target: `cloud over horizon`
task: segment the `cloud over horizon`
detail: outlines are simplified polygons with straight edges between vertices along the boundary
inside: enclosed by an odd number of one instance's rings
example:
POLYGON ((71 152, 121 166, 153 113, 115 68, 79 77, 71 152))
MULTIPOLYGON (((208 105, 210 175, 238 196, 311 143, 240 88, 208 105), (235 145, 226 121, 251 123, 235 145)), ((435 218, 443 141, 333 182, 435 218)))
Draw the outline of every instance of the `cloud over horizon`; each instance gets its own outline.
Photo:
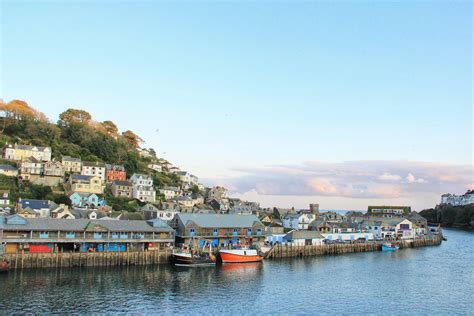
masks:
POLYGON ((426 162, 404 161, 348 161, 333 163, 312 161, 294 165, 278 165, 259 168, 240 168, 232 170, 240 172, 240 176, 223 179, 218 179, 220 183, 228 187, 230 191, 239 194, 251 192, 260 196, 290 196, 303 197, 307 196, 355 199, 389 200, 404 199, 416 203, 416 199, 426 199, 427 195, 431 199, 447 192, 460 194, 473 187, 473 167, 469 165, 451 165, 426 162))

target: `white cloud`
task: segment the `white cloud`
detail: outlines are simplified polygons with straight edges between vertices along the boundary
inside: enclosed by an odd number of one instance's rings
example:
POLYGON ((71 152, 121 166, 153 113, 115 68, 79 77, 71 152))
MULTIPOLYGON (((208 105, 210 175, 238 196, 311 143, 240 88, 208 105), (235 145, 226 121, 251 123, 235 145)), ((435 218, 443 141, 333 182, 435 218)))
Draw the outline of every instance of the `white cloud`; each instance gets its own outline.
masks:
MULTIPOLYGON (((448 192, 462 193, 472 184, 473 174, 473 168, 469 165, 450 165, 421 162, 399 161, 349 161, 337 163, 329 163, 313 161, 295 165, 273 166, 258 168, 243 168, 232 170, 240 172, 238 176, 229 177, 225 179, 220 178, 218 182, 230 188, 234 194, 247 194, 251 192, 259 197, 259 201, 296 201, 302 201, 328 199, 335 205, 339 201, 359 205, 363 203, 371 203, 408 202, 422 204, 431 207, 438 203, 440 194, 448 192), (402 178, 403 173, 408 176, 402 178)), ((207 179, 207 183, 213 183, 213 179, 207 179)))
POLYGON ((386 173, 384 173, 377 178, 380 180, 393 181, 397 181, 401 180, 401 176, 394 174, 386 173))

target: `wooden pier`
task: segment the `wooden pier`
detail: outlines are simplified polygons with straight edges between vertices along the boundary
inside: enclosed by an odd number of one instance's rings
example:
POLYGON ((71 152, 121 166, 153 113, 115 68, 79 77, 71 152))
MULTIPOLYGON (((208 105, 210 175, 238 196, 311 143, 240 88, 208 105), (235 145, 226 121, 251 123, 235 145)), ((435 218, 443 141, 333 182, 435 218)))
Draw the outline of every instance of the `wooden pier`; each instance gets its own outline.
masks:
POLYGON ((62 253, 60 252, 47 254, 43 253, 35 253, 31 254, 27 253, 7 254, 3 256, 10 262, 10 269, 50 268, 90 267, 95 266, 109 267, 114 266, 154 265, 157 264, 168 263, 172 252, 171 248, 158 251, 126 252, 105 252, 83 253, 62 253))
MULTIPOLYGON (((364 243, 340 244, 308 245, 306 246, 293 246, 290 244, 283 245, 279 244, 274 246, 271 251, 267 254, 266 259, 275 259, 293 257, 322 256, 346 254, 347 253, 369 252, 374 251, 381 251, 382 242, 366 242, 364 243)), ((391 242, 399 245, 400 249, 405 248, 413 248, 429 246, 436 246, 441 244, 442 240, 442 236, 441 234, 437 236, 428 237, 412 240, 406 240, 391 242)))

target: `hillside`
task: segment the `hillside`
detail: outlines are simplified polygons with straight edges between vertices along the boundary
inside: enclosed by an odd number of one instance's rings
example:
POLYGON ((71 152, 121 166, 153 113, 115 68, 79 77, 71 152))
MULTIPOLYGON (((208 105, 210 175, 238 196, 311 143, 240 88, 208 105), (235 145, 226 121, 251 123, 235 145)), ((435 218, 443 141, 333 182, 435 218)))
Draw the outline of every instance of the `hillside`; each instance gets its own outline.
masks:
MULTIPOLYGON (((0 102, 0 149, 9 144, 29 144, 37 146, 49 146, 52 150, 52 158, 58 160, 65 156, 78 157, 83 161, 100 162, 123 165, 128 175, 139 173, 147 174, 152 176, 155 187, 170 186, 180 186, 180 181, 177 175, 166 170, 159 172, 147 168, 150 163, 157 163, 158 159, 153 149, 146 149, 147 155, 141 155, 140 145, 144 141, 130 129, 121 133, 115 123, 109 120, 101 122, 95 121, 90 113, 76 109, 68 109, 61 114, 57 123, 51 122, 46 116, 23 101, 14 100, 7 103, 0 102)), ((9 187, 12 191, 12 197, 35 198, 39 199, 43 198, 60 201, 61 195, 54 192, 51 188, 32 185, 25 187, 21 187, 25 184, 3 177, 0 180, 0 187, 9 187)), ((120 200, 109 197, 112 205, 123 204, 120 200)), ((1 159, 0 163, 7 164, 16 164, 13 162, 1 159)), ((58 191, 62 190, 59 186, 58 191)))
POLYGON ((427 219, 429 223, 436 224, 440 224, 444 227, 454 227, 459 228, 474 229, 474 204, 465 205, 461 206, 453 206, 444 204, 435 208, 427 209, 420 212, 420 215, 427 219))

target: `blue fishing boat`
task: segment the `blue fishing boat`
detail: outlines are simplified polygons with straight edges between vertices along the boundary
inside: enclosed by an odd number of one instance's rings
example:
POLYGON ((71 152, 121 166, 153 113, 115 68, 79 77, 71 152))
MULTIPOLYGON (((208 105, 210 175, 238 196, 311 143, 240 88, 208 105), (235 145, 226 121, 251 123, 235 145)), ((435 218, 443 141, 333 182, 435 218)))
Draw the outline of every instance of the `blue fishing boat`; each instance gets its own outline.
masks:
POLYGON ((399 250, 399 246, 393 245, 389 243, 385 243, 387 244, 382 244, 382 251, 395 251, 399 250))

